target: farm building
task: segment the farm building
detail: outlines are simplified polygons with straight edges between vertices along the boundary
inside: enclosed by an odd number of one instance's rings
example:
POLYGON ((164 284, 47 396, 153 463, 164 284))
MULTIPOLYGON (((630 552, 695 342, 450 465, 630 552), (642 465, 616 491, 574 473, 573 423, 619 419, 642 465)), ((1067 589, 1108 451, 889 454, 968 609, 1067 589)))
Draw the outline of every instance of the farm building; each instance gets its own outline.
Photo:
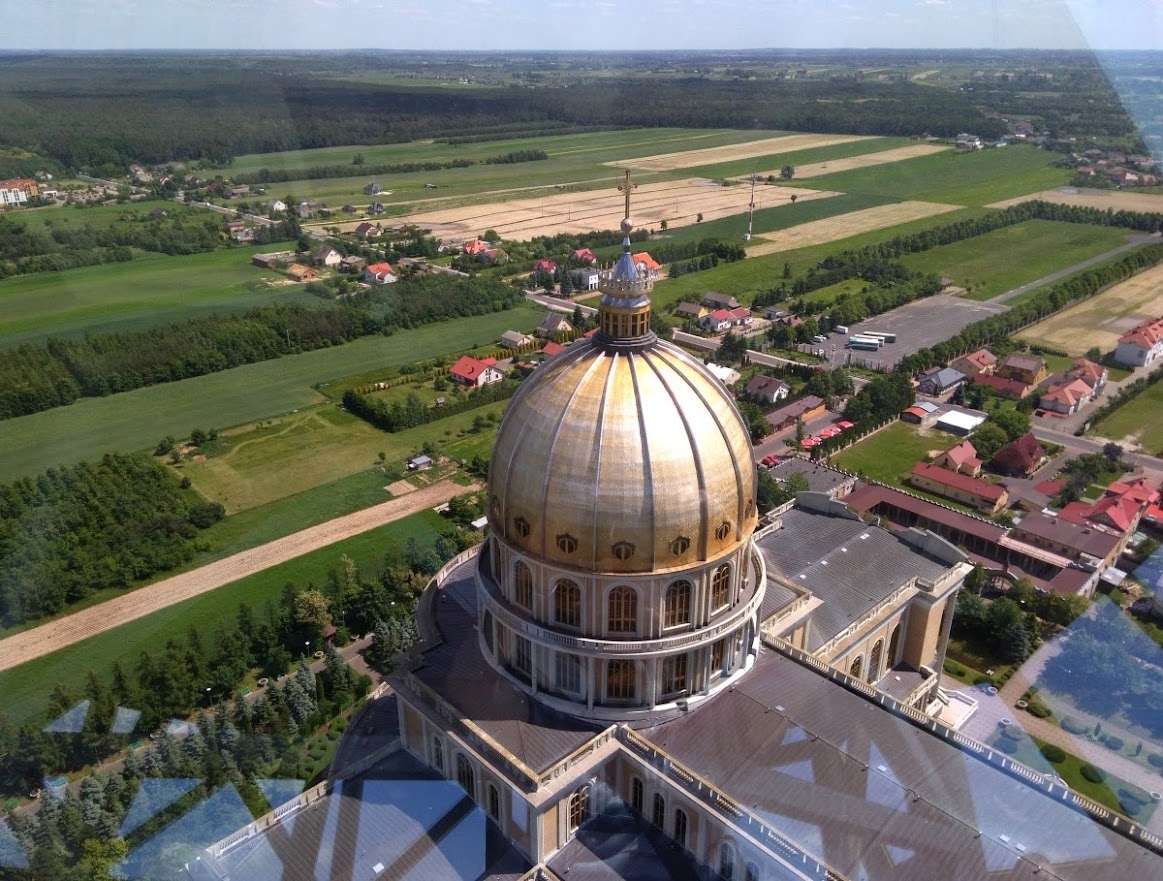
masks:
POLYGON ((939 411, 939 406, 931 402, 921 401, 914 404, 902 412, 900 417, 902 421, 908 422, 914 424, 919 424, 939 411))
POLYGON ((943 431, 962 436, 967 435, 985 421, 986 415, 974 415, 957 411, 951 411, 939 417, 935 423, 937 428, 943 431))

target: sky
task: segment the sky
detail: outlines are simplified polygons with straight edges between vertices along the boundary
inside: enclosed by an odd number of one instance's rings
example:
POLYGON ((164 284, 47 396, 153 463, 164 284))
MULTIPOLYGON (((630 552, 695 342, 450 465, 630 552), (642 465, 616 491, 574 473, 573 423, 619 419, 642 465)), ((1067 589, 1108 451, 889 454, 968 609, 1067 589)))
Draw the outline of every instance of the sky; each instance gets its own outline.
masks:
POLYGON ((934 48, 1163 49, 1163 0, 249 0, 247 0, 0 0, 0 49, 364 49, 501 50, 839 48, 934 48))

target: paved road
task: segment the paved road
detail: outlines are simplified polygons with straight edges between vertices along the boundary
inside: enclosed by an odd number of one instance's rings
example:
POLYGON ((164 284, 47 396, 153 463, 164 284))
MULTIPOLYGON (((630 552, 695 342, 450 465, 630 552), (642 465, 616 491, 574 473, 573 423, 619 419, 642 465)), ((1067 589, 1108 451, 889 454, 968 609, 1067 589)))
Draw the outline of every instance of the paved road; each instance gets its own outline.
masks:
POLYGON ((1142 244, 1159 241, 1156 237, 1145 235, 1128 235, 1126 244, 1053 273, 1041 278, 998 295, 982 302, 1001 304, 1028 292, 1052 283, 1070 275, 1081 271, 1093 265, 1119 255, 1135 248, 1142 244))
MULTIPOLYGON (((1075 436, 1069 433, 1049 428, 1035 420, 1031 430, 1039 440, 1046 441, 1083 452, 1101 453, 1107 440, 1075 436)), ((1140 453, 1125 453, 1123 459, 1133 464, 1147 469, 1158 470, 1163 467, 1163 460, 1158 457, 1140 453)))
POLYGON ((95 606, 0 640, 0 670, 6 670, 198 595, 347 538, 379 527, 425 509, 438 506, 455 496, 473 490, 446 480, 395 499, 321 524, 130 592, 95 606))

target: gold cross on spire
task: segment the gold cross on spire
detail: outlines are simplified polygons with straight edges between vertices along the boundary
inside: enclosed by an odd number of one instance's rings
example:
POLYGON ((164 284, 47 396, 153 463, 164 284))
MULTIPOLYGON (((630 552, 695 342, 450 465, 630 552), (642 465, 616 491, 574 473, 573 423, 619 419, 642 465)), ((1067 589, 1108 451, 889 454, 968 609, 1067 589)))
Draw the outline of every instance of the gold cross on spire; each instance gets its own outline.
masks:
POLYGON ((625 169, 625 181, 617 187, 624 193, 625 199, 625 218, 630 218, 630 192, 638 187, 638 183, 632 183, 630 179, 630 169, 625 169))

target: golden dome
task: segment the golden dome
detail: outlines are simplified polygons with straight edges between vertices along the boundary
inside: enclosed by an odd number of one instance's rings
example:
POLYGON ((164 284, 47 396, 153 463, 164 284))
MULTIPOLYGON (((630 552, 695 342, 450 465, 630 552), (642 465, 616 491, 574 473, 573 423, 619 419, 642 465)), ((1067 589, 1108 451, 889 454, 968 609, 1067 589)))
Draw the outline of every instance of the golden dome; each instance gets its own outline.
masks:
POLYGON ((725 388, 701 363, 673 345, 653 339, 640 346, 606 345, 599 341, 580 340, 542 366, 520 387, 500 426, 489 469, 491 528, 521 552, 555 565, 586 572, 650 572, 683 568, 730 553, 749 538, 756 525, 756 472, 747 429, 725 388))

